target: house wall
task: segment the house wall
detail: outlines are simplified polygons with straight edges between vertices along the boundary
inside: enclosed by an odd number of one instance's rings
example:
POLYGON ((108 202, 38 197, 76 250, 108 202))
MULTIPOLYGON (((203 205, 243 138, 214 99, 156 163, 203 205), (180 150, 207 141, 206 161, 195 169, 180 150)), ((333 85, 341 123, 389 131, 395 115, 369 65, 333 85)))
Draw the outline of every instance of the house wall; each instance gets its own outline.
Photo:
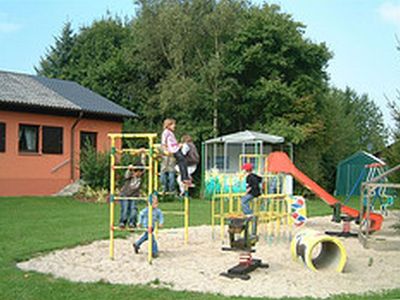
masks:
MULTIPOLYGON (((0 196, 35 195, 50 195, 59 191, 64 187, 72 182, 71 175, 71 128, 77 118, 17 112, 0 111, 0 122, 6 123, 6 148, 5 152, 0 152, 0 196), (54 126, 63 127, 63 154, 45 154, 41 153, 41 130, 39 130, 39 153, 20 153, 18 147, 19 124, 24 124, 44 126, 54 126)), ((75 128, 74 149, 76 163, 74 173, 76 179, 79 179, 80 131, 86 131, 97 132, 97 150, 102 151, 109 149, 109 140, 106 134, 114 132, 121 132, 123 123, 117 122, 87 119, 83 118, 75 128)))

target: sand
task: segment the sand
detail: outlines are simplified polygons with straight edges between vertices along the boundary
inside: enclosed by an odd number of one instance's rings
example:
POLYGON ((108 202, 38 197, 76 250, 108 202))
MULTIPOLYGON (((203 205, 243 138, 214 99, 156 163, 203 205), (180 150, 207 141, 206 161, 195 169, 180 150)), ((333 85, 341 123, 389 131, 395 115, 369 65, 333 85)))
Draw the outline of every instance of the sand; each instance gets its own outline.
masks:
MULTIPOLYGON (((388 289, 400 288, 400 250, 381 252, 363 248, 356 238, 341 239, 348 253, 347 264, 343 273, 323 271, 315 273, 307 269, 300 263, 292 260, 287 236, 282 236, 271 244, 262 237, 253 256, 271 265, 269 269, 258 269, 251 273, 251 279, 247 281, 226 278, 218 275, 238 263, 238 252, 221 251, 221 241, 217 239, 213 241, 210 226, 190 227, 190 240, 188 246, 183 246, 183 230, 175 229, 160 231, 158 241, 161 255, 150 266, 147 262, 147 242, 138 254, 134 254, 131 243, 138 235, 133 235, 128 239, 115 239, 115 260, 109 259, 109 240, 103 240, 70 249, 57 250, 51 253, 22 262, 17 265, 22 270, 40 272, 77 282, 96 282, 101 281, 113 284, 149 284, 154 287, 165 287, 178 291, 182 290, 222 294, 230 296, 277 297, 302 297, 307 296, 324 298, 336 294, 378 292, 388 289)), ((305 227, 322 231, 327 230, 340 230, 342 226, 330 222, 330 217, 317 217, 309 220, 305 227)), ((219 228, 214 232, 219 233, 219 228)))

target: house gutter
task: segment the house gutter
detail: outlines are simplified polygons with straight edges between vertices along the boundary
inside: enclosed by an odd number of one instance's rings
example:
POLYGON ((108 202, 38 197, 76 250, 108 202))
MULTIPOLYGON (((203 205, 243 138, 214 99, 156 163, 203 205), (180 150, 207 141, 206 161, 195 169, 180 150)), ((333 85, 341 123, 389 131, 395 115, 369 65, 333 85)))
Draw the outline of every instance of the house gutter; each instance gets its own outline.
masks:
POLYGON ((83 113, 82 110, 79 114, 78 118, 75 121, 71 128, 71 134, 70 153, 71 171, 71 172, 70 176, 73 183, 75 180, 75 156, 74 149, 75 133, 75 129, 76 127, 83 117, 83 113))

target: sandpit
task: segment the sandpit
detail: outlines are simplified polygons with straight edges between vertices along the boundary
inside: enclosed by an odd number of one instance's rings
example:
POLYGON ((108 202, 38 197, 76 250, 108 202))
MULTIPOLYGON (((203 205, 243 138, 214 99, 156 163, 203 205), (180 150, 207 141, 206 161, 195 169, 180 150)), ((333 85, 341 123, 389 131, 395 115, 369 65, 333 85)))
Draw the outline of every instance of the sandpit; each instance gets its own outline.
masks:
MULTIPOLYGON (((278 297, 328 297, 335 294, 376 292, 400 287, 400 250, 382 252, 364 249, 356 238, 342 240, 349 256, 343 273, 325 272, 315 273, 307 269, 301 264, 293 261, 290 254, 290 247, 287 236, 283 236, 272 244, 261 238, 254 256, 270 264, 270 269, 258 269, 251 273, 251 279, 247 281, 226 278, 218 275, 238 263, 238 253, 221 251, 221 241, 211 239, 211 226, 200 226, 191 228, 189 245, 183 246, 183 231, 179 229, 163 230, 159 235, 160 256, 150 266, 147 262, 147 247, 142 247, 140 254, 134 254, 132 247, 133 240, 138 235, 125 239, 117 239, 115 244, 116 250, 115 260, 109 260, 109 240, 96 241, 90 244, 69 249, 59 250, 18 264, 19 268, 26 271, 35 271, 78 282, 108 282, 112 284, 149 284, 155 287, 165 287, 179 291, 183 290, 200 292, 217 293, 230 296, 278 297)), ((306 226, 316 230, 340 230, 340 225, 330 223, 330 217, 317 217, 309 220, 306 226)))

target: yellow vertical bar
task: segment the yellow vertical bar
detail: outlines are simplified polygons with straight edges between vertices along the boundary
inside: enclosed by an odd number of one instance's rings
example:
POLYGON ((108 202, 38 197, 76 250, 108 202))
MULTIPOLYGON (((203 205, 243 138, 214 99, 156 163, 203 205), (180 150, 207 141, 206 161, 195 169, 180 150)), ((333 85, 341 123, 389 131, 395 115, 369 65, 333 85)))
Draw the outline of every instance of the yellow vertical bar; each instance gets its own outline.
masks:
POLYGON ((154 190, 158 191, 159 177, 159 171, 158 173, 159 168, 159 164, 157 159, 154 159, 154 190))
POLYGON ((276 204, 277 204, 276 215, 276 235, 279 241, 280 238, 280 234, 281 220, 281 200, 282 199, 278 198, 276 204))
POLYGON ((184 206, 185 213, 184 211, 184 244, 187 245, 189 236, 188 227, 189 229, 189 199, 187 187, 185 187, 185 191, 184 206))
POLYGON ((148 195, 151 195, 153 191, 153 159, 152 150, 153 152, 152 145, 153 140, 150 136, 149 138, 149 145, 148 164, 148 195))
POLYGON ((233 213, 234 209, 233 204, 233 194, 232 185, 233 183, 232 176, 227 177, 229 178, 228 183, 229 181, 229 212, 232 213, 233 213))
POLYGON ((274 236, 274 204, 275 206, 274 199, 272 198, 270 198, 270 213, 269 211, 270 219, 270 229, 271 227, 270 236, 270 240, 272 243, 274 236))
POLYGON ((114 204, 115 182, 115 172, 114 168, 115 162, 115 142, 114 137, 111 137, 111 142, 110 163, 110 239, 109 254, 111 259, 115 258, 114 257, 114 204))
POLYGON ((224 197, 220 197, 220 234, 221 240, 223 240, 224 234, 224 213, 225 215, 224 208, 224 197))
POLYGON ((153 212, 152 201, 150 201, 150 198, 153 196, 149 196, 148 203, 148 229, 147 227, 148 235, 148 263, 152 264, 152 253, 153 231, 152 225, 153 221, 153 212))
POLYGON ((277 175, 277 194, 281 194, 281 182, 280 177, 281 176, 277 175))
POLYGON ((154 142, 153 137, 148 137, 149 141, 149 160, 148 165, 149 169, 148 180, 149 180, 148 185, 149 200, 148 201, 148 261, 151 265, 152 261, 152 250, 153 236, 152 234, 153 230, 152 226, 153 222, 153 212, 152 201, 150 201, 150 196, 152 196, 153 190, 153 144, 154 142))
POLYGON ((287 217, 288 229, 289 237, 288 236, 289 243, 292 239, 293 221, 291 215, 291 205, 290 198, 288 197, 286 197, 287 209, 287 217))
POLYGON ((284 224, 284 238, 286 239, 288 236, 288 217, 287 219, 288 213, 288 206, 287 197, 285 197, 284 199, 283 197, 284 205, 283 209, 284 217, 283 216, 284 224))
POLYGON ((215 219, 215 194, 213 194, 211 201, 211 218, 212 234, 212 239, 214 239, 214 235, 215 219))

